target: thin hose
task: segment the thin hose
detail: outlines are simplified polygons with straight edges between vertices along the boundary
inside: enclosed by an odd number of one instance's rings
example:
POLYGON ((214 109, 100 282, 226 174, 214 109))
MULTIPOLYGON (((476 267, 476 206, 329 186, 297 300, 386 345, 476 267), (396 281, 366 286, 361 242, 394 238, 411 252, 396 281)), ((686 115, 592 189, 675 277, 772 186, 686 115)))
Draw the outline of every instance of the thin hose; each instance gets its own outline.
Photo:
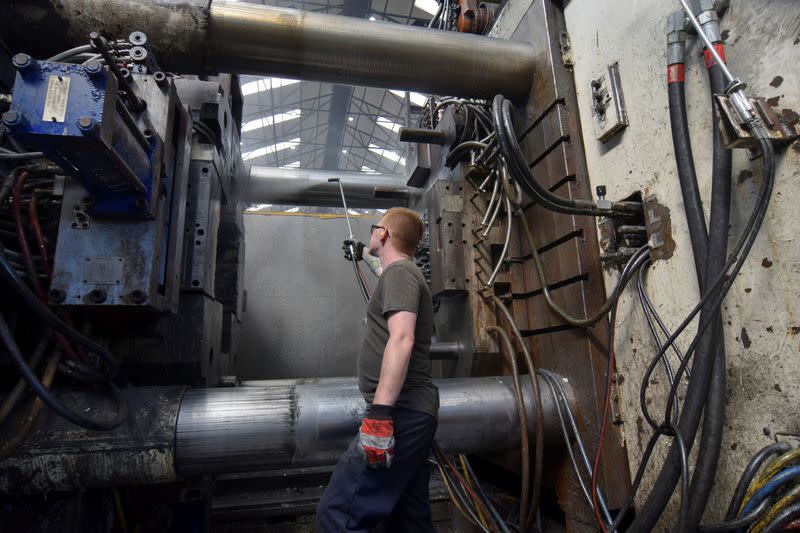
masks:
MULTIPOLYGON (((15 407, 22 395, 26 387, 26 383, 24 379, 20 378, 11 392, 4 400, 2 406, 0 406, 0 424, 2 424, 15 407)), ((33 353, 29 361, 29 365, 34 371, 38 366, 40 361, 50 343, 52 336, 49 331, 42 335, 42 336, 33 353)))
POLYGON ((521 523, 521 527, 530 529, 533 517, 537 514, 541 490, 543 459, 543 449, 544 445, 543 438, 543 411, 541 393, 536 376, 536 366, 525 342, 509 310, 496 295, 492 294, 488 297, 502 313, 513 333, 522 351, 529 373, 532 385, 535 409, 535 421, 534 425, 535 439, 535 457, 533 486, 530 511, 526 523, 521 523))
POLYGON ((86 429, 99 430, 111 430, 121 425, 127 419, 127 403, 120 393, 119 389, 112 383, 107 383, 117 405, 117 413, 111 421, 101 421, 90 419, 69 409, 57 400, 44 384, 39 380, 25 361, 4 318, 0 314, 0 340, 5 345, 13 363, 35 394, 54 411, 67 420, 86 429))
POLYGON ((83 45, 62 52, 51 57, 46 60, 52 62, 58 62, 76 55, 88 52, 94 51, 94 47, 91 45, 83 45))
POLYGON ((769 500, 765 500, 751 512, 739 518, 731 519, 727 519, 723 522, 715 524, 703 525, 699 526, 700 533, 713 533, 734 531, 742 528, 746 528, 758 520, 767 510, 770 504, 769 500))
POLYGON ((506 196, 505 200, 507 216, 506 229, 506 234, 500 256, 494 269, 486 285, 486 289, 492 287, 505 261, 511 239, 513 215, 510 201, 506 196))
MULTIPOLYGON (((25 440, 32 430, 34 425, 45 405, 40 397, 36 397, 33 401, 23 423, 22 427, 17 430, 13 437, 4 443, 0 449, 0 462, 11 456, 25 440)), ((50 357, 47 364, 41 381, 43 386, 47 389, 51 387, 55 374, 57 366, 61 356, 57 349, 50 357)))
POLYGON ((796 503, 791 506, 786 508, 777 516, 775 520, 768 525, 763 529, 762 533, 777 533, 782 531, 794 521, 800 519, 800 503, 796 503))
POLYGON ((114 371, 119 367, 119 362, 107 349, 76 331, 53 314, 51 310, 40 301, 28 288, 8 262, 4 249, 0 246, 0 277, 12 290, 20 298, 21 302, 49 326, 71 340, 84 346, 101 357, 111 366, 114 371))
POLYGON ((496 333, 500 339, 502 344, 501 350, 512 370, 512 377, 519 419, 520 431, 521 466, 520 513, 520 523, 525 524, 527 520, 527 505, 529 493, 530 477, 530 452, 528 432, 527 414, 520 384, 519 372, 514 349, 510 339, 506 331, 496 326, 491 326, 485 329, 489 333, 496 333))

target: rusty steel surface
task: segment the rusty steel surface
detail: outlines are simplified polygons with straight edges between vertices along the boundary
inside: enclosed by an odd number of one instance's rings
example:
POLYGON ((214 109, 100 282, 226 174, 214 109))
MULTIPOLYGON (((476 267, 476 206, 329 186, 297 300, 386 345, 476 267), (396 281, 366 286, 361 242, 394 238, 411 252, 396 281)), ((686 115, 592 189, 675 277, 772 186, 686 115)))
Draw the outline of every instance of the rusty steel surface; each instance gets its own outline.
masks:
MULTIPOLYGON (((534 175, 555 193, 569 198, 590 199, 591 195, 577 106, 575 84, 569 64, 571 60, 562 11, 552 0, 533 2, 511 35, 497 35, 531 43, 535 51, 537 74, 526 106, 517 106, 515 124, 518 134, 525 134, 520 144, 534 175)), ((574 389, 579 410, 579 427, 590 457, 595 453, 604 394, 607 361, 608 321, 604 319, 590 329, 579 329, 566 325, 550 311, 545 301, 527 242, 520 231, 514 230, 510 251, 510 268, 498 278, 495 291, 510 296, 512 312, 529 345, 537 365, 564 375, 574 389)), ((600 262, 595 218, 554 213, 528 202, 524 211, 543 259, 548 284, 557 303, 577 317, 590 316, 603 305, 606 295, 600 262)), ((609 419, 599 483, 605 490, 611 508, 619 507, 624 501, 630 482, 626 451, 620 433, 609 419)), ((580 488, 568 460, 551 465, 550 488, 556 491, 570 531, 591 530, 595 524, 593 513, 580 496, 580 488)), ((501 223, 489 237, 490 245, 473 258, 478 268, 486 269, 484 253, 502 240, 503 227, 501 223)), ((500 362, 479 360, 475 368, 489 373, 500 362)), ((485 313, 479 308, 475 315, 485 313)))

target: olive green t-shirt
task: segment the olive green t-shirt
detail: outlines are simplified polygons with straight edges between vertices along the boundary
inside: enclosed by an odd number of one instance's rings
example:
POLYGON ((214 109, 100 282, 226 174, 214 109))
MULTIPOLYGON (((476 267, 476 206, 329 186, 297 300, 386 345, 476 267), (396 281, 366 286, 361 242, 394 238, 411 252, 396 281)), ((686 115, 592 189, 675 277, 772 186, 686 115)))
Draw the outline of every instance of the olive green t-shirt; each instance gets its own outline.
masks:
POLYGON ((405 311, 416 313, 415 340, 405 381, 395 405, 401 407, 426 413, 436 417, 439 405, 438 391, 431 378, 429 353, 433 327, 433 308, 431 295, 424 276, 417 266, 410 260, 399 260, 384 269, 367 307, 367 330, 358 357, 358 368, 359 388, 368 404, 372 402, 378 384, 384 351, 389 337, 388 318, 392 312, 405 311))

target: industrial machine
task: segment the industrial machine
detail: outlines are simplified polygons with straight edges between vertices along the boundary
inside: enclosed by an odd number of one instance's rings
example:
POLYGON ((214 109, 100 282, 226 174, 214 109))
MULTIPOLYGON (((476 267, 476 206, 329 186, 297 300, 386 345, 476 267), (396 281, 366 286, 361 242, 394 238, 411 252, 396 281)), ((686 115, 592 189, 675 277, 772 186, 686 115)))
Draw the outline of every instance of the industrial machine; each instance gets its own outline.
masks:
MULTIPOLYGON (((619 61, 587 75, 566 30, 567 20, 584 29, 586 2, 510 1, 502 5, 444 1, 426 29, 229 0, 38 0, 0 5, 0 179, 0 369, 0 531, 215 530, 243 530, 310 513, 334 463, 356 431, 365 406, 352 378, 241 381, 236 374, 244 316, 245 208, 255 203, 324 206, 370 207, 408 206, 423 215, 427 231, 415 258, 425 273, 435 300, 436 339, 430 352, 441 396, 432 496, 438 502, 437 523, 456 531, 650 531, 658 528, 775 531, 797 522, 800 472, 796 418, 762 444, 753 437, 717 477, 726 429, 726 347, 731 315, 723 306, 747 260, 765 223, 776 180, 800 163, 782 155, 800 136, 797 114, 755 96, 726 64, 720 20, 729 2, 674 1, 667 20, 668 110, 646 108, 643 96, 626 105, 619 61), (253 73, 431 93, 419 123, 398 133, 408 145, 406 174, 387 176, 244 165, 240 151, 243 99, 238 77, 253 73), (705 51, 714 119, 707 127, 714 149, 710 188, 695 169, 686 110, 687 34, 705 51), (665 115, 662 131, 672 138, 678 186, 665 195, 660 174, 645 184, 633 155, 605 167, 633 138, 644 109, 665 115), (733 149, 749 155, 754 190, 731 217, 731 153, 733 149), (646 271, 676 273, 663 284, 686 300, 667 315, 647 294, 646 271), (647 321, 632 325, 629 295, 634 285, 647 321), (700 197, 710 195, 708 224, 700 197), (644 473, 650 461, 658 464, 658 475, 644 473)), ((796 388, 797 362, 787 364, 787 389, 796 388)), ((576 50, 587 57, 593 43, 581 39, 576 50)), ((796 253, 786 264, 796 272, 796 253)))

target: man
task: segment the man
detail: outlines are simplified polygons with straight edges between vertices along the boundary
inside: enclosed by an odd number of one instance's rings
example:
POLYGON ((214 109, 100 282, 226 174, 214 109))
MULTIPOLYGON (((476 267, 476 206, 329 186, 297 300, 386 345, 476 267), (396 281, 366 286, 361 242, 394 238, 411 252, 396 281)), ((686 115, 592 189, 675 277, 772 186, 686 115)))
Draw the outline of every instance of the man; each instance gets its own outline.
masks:
MULTIPOLYGON (((437 427, 438 392, 430 376, 429 350, 433 327, 432 299, 425 278, 412 259, 423 232, 423 223, 417 214, 405 208, 393 208, 388 211, 378 224, 372 226, 368 250, 370 255, 380 260, 382 272, 367 307, 367 331, 358 356, 359 387, 368 405, 359 433, 337 465, 330 482, 317 507, 315 529, 319 532, 368 532, 383 521, 389 532, 434 532, 428 490, 430 469, 428 460, 430 447, 437 427)), ((353 243, 357 259, 365 246, 360 243, 353 243)), ((350 242, 345 241, 349 253, 350 242)))

